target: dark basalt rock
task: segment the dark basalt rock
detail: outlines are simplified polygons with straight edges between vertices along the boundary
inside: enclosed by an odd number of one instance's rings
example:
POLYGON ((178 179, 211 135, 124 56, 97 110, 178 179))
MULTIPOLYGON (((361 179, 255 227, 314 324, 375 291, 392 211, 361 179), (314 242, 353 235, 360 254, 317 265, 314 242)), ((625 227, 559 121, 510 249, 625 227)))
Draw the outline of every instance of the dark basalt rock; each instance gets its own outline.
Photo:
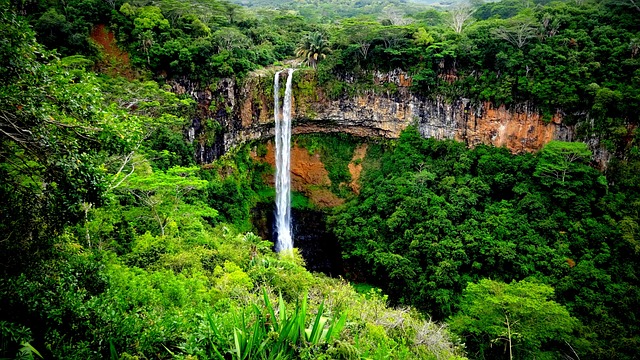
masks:
MULTIPOLYGON (((292 209, 292 222, 294 245, 300 252, 306 263, 306 268, 313 272, 321 272, 331 276, 339 276, 344 274, 343 262, 341 256, 341 248, 336 238, 327 227, 325 213, 318 210, 310 210, 292 209)), ((277 237, 277 233, 274 228, 275 220, 275 212, 273 204, 260 203, 253 211, 252 221, 260 237, 274 242, 277 237)))

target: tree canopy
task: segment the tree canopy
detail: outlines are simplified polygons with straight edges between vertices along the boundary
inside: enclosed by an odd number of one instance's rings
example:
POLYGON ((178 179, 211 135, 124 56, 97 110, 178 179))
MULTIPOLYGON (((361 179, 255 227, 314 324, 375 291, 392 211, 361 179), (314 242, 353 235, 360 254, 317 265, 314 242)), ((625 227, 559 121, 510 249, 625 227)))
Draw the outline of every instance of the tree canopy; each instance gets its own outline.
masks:
POLYGON ((632 359, 637 356, 639 339, 640 165, 639 131, 640 85, 640 26, 637 1, 520 1, 478 2, 442 9, 401 1, 287 1, 161 0, 152 2, 116 0, 0 1, 0 244, 0 357, 87 359, 100 358, 300 358, 304 359, 415 358, 460 359, 465 354, 478 357, 632 359), (472 105, 490 101, 494 106, 522 107, 575 128, 575 142, 550 141, 539 153, 514 155, 505 149, 426 139, 412 126, 394 140, 367 140, 367 156, 354 160, 355 146, 365 141, 342 135, 299 138, 299 143, 321 157, 332 183, 330 190, 346 204, 324 212, 345 260, 345 281, 307 272, 301 256, 282 257, 272 253, 272 244, 252 234, 260 224, 251 214, 257 203, 269 201, 271 166, 253 160, 264 144, 241 145, 223 156, 219 147, 239 97, 238 87, 254 69, 280 65, 298 56, 315 70, 322 96, 347 101, 357 94, 394 96, 400 91, 395 84, 377 81, 376 73, 405 73, 410 95, 444 103, 464 98, 472 105), (351 193, 349 165, 362 166, 359 194, 351 193), (605 154, 608 161, 603 171, 595 169, 591 158, 605 154), (218 156, 211 164, 197 164, 218 156))

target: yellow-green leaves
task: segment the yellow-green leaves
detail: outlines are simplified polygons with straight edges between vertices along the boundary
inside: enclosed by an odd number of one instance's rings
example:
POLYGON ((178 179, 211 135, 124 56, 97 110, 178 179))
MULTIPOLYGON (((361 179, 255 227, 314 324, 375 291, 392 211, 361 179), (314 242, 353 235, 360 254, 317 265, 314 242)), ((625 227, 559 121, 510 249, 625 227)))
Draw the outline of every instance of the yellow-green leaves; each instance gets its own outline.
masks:
POLYGON ((485 357, 493 357, 502 352, 502 345, 513 358, 537 358, 550 355, 543 350, 543 344, 549 341, 570 341, 573 330, 578 326, 578 321, 570 315, 566 308, 552 300, 554 296, 553 288, 545 284, 526 281, 513 282, 508 284, 483 278, 479 283, 469 283, 463 294, 460 312, 450 320, 451 328, 461 336, 469 336, 469 341, 473 341, 485 357), (497 352, 493 349, 493 345, 500 345, 497 352))

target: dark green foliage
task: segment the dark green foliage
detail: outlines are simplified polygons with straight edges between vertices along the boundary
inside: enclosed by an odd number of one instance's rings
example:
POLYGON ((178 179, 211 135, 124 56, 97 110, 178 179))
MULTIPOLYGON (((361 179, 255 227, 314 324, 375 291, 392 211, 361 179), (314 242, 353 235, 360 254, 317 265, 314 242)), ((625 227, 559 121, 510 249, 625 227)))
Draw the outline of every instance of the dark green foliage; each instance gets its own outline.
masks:
POLYGON ((101 159, 101 144, 96 140, 108 131, 103 118, 96 107, 100 100, 95 78, 90 74, 80 71, 67 71, 54 56, 45 52, 34 40, 34 33, 8 7, 2 6, 0 13, 0 29, 2 33, 2 40, 0 67, 0 149, 0 173, 3 179, 0 189, 0 211, 2 215, 0 230, 7 236, 0 246, 1 252, 15 254, 4 262, 1 271, 19 272, 22 265, 38 257, 29 254, 45 255, 50 249, 52 238, 60 233, 65 226, 76 223, 81 217, 80 205, 85 202, 101 205, 106 187, 104 174, 100 167, 101 159))
POLYGON ((269 164, 255 162, 250 158, 248 146, 242 146, 224 160, 219 162, 209 169, 203 171, 201 176, 209 181, 206 191, 206 203, 219 212, 218 222, 234 223, 241 230, 248 231, 252 229, 250 211, 260 199, 259 193, 265 193, 266 187, 262 175, 271 171, 269 164))
POLYGON ((41 354, 29 343, 33 340, 29 328, 4 321, 0 321, 0 355, 7 359, 7 356, 12 356, 17 359, 33 359, 37 356, 43 358, 41 354))
POLYGON ((386 0, 382 1, 368 0, 353 1, 345 0, 325 0, 321 2, 310 0, 295 1, 287 0, 234 0, 233 2, 246 6, 255 8, 276 9, 281 9, 281 11, 294 11, 301 14, 304 18, 314 22, 329 22, 336 19, 363 16, 375 16, 390 22, 392 17, 395 22, 406 14, 411 14, 426 7, 417 3, 400 0, 386 0))
POLYGON ((44 2, 33 2, 34 7, 28 10, 37 34, 38 41, 49 49, 56 49, 62 55, 80 54, 90 56, 97 55, 97 50, 90 41, 89 37, 93 26, 108 22, 111 16, 111 9, 107 1, 91 0, 72 0, 58 6, 53 6, 44 2))
POLYGON ((268 17, 259 19, 248 13, 242 8, 223 1, 212 1, 204 6, 195 1, 179 5, 168 2, 161 2, 155 6, 138 7, 126 4, 119 9, 123 16, 113 17, 123 31, 120 35, 124 38, 134 56, 133 60, 137 64, 148 67, 158 74, 197 76, 197 80, 205 84, 216 78, 236 76, 241 77, 259 66, 269 65, 287 56, 292 56, 297 40, 290 33, 294 31, 303 31, 305 24, 301 22, 302 28, 276 27, 277 14, 264 14, 268 17))
POLYGON ((572 124, 584 120, 584 114, 589 113, 592 124, 583 128, 585 135, 598 134, 611 151, 625 152, 626 145, 620 138, 629 135, 628 124, 638 124, 636 110, 639 106, 638 77, 640 66, 638 11, 622 10, 623 4, 587 3, 577 6, 559 2, 536 7, 516 0, 482 4, 473 14, 481 21, 467 24, 459 34, 429 17, 409 26, 390 26, 363 20, 346 20, 332 32, 334 40, 333 52, 318 68, 320 82, 331 97, 352 96, 353 92, 381 88, 384 84, 373 86, 371 79, 373 71, 406 70, 412 77, 412 89, 419 94, 435 98, 454 100, 464 97, 476 102, 488 101, 509 106, 525 103, 539 110, 548 121, 557 111, 564 115, 564 122, 572 124))
MULTIPOLYGON (((509 154, 506 150, 487 147, 468 150, 463 144, 422 139, 415 129, 410 128, 389 148, 381 154, 368 154, 360 197, 343 206, 329 222, 340 241, 346 258, 354 269, 369 269, 367 273, 358 272, 350 275, 382 287, 396 302, 414 305, 437 317, 446 317, 458 313, 463 290, 468 284, 486 278, 508 282, 515 280, 536 279, 556 288, 557 301, 583 322, 583 338, 572 345, 582 354, 599 358, 632 356, 621 343, 637 341, 640 331, 633 322, 638 315, 633 306, 611 300, 618 297, 630 300, 639 287, 630 269, 637 265, 637 211, 628 212, 638 200, 633 187, 618 187, 614 191, 605 177, 584 162, 591 156, 584 144, 551 142, 537 156, 509 154), (631 199, 628 204, 620 203, 620 199, 631 199), (617 329, 613 338, 610 329, 617 329)), ((478 351, 475 344, 470 350, 478 351)))
MULTIPOLYGON (((285 348, 299 358, 449 358, 458 353, 440 327, 384 306, 385 298, 375 291, 362 298, 342 284, 306 273, 299 257, 276 258, 269 244, 249 234, 251 209, 266 190, 261 177, 271 169, 252 162, 245 147, 201 171, 194 168, 193 147, 184 140, 184 128, 196 113, 195 102, 155 82, 98 77, 88 71, 99 56, 88 35, 100 23, 115 31, 120 48, 127 50, 133 66, 151 71, 156 78, 210 84, 222 77, 244 77, 249 71, 292 57, 303 33, 326 34, 331 53, 318 64, 317 80, 331 99, 372 91, 395 95, 401 90, 396 83, 374 83, 374 71, 408 70, 415 95, 448 100, 463 98, 540 110, 546 121, 559 112, 566 124, 578 124, 578 137, 596 138, 615 155, 604 176, 589 166, 590 153, 583 144, 552 142, 538 155, 513 156, 505 150, 481 146, 469 151, 463 144, 425 140, 412 128, 389 146, 369 144, 360 196, 336 211, 331 224, 342 242, 351 277, 382 287, 396 303, 413 304, 440 320, 453 315, 456 333, 479 335, 466 341, 469 353, 505 356, 494 340, 504 334, 483 310, 496 310, 515 315, 528 294, 559 322, 543 327, 545 318, 516 336, 518 358, 573 355, 560 340, 567 340, 581 358, 628 359, 637 357, 639 337, 640 171, 637 124, 640 105, 640 31, 637 7, 631 1, 574 3, 535 1, 536 5, 515 1, 478 4, 474 22, 455 32, 448 28, 449 14, 431 10, 414 13, 415 24, 402 25, 409 3, 364 1, 288 2, 276 10, 250 10, 219 0, 135 2, 91 0, 51 2, 0 0, 0 225, 2 262, 0 272, 0 355, 74 359, 103 358, 231 358, 285 348), (309 292, 309 307, 290 318, 313 318, 313 324, 297 322, 296 339, 276 334, 283 329, 267 298, 278 292, 290 305, 309 292), (354 307, 340 337, 316 345, 323 312, 339 314, 354 307), (358 14, 376 14, 376 18, 338 19, 358 14), (563 309, 582 321, 576 326, 563 309)), ((336 193, 349 198, 343 186, 351 180, 347 167, 357 141, 347 136, 299 137, 310 150, 320 152, 336 193)), ((212 119, 206 128, 218 132, 220 124, 212 119)), ((520 325, 542 313, 522 317, 520 325)))
POLYGON ((522 10, 526 7, 533 5, 527 2, 512 0, 504 0, 499 2, 489 3, 485 3, 477 8, 474 14, 475 17, 481 20, 486 20, 493 17, 505 19, 510 18, 515 16, 522 10))
POLYGON ((151 135, 151 137, 145 146, 149 146, 148 155, 152 160, 152 165, 156 168, 162 170, 166 170, 174 166, 191 166, 195 165, 194 155, 195 151, 193 144, 186 142, 183 135, 178 131, 163 127, 151 135))

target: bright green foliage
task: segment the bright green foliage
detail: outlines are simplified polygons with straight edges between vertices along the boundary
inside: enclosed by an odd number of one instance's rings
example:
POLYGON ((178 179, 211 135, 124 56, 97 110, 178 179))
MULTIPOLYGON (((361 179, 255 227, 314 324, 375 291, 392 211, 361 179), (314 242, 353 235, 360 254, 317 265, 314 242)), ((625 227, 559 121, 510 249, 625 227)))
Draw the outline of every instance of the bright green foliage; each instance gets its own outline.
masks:
POLYGON ((497 3, 478 4, 473 14, 477 21, 456 34, 436 16, 415 15, 416 23, 399 27, 392 42, 384 34, 389 31, 379 23, 348 19, 329 31, 333 36, 333 52, 319 69, 319 78, 333 96, 353 95, 353 91, 369 90, 385 84, 371 85, 371 72, 403 69, 412 76, 412 89, 419 94, 435 98, 453 100, 468 98, 477 103, 487 101, 508 106, 531 105, 542 112, 547 120, 559 110, 564 116, 564 123, 582 122, 585 137, 594 133, 603 138, 609 150, 625 151, 625 145, 619 141, 629 122, 637 125, 636 109, 640 106, 636 75, 640 66, 636 40, 638 32, 637 10, 633 10, 628 3, 588 3, 577 6, 559 2, 534 7, 524 2, 502 1, 497 3), (583 121, 587 111, 593 122, 583 121))
POLYGON ((263 179, 264 174, 271 171, 269 164, 255 162, 250 158, 249 148, 245 146, 236 149, 219 160, 208 169, 203 171, 201 177, 209 181, 206 191, 206 203, 219 212, 219 221, 235 224, 240 230, 247 231, 252 230, 251 217, 251 209, 259 199, 258 192, 263 192, 267 189, 263 179))
MULTIPOLYGON (((386 146, 371 143, 364 164, 361 195, 336 211, 331 221, 354 279, 365 280, 383 288, 395 303, 412 304, 437 318, 471 319, 464 312, 472 309, 491 318, 503 308, 477 307, 473 299, 508 305, 512 315, 545 303, 562 322, 542 328, 531 325, 512 334, 518 358, 565 355, 599 359, 629 359, 637 357, 640 288, 638 281, 640 182, 638 115, 640 92, 637 7, 632 1, 534 4, 516 1, 476 4, 475 20, 456 33, 446 25, 447 15, 436 10, 414 11, 414 5, 400 1, 256 1, 249 5, 279 4, 279 10, 249 9, 220 0, 160 0, 151 4, 113 0, 69 0, 57 3, 0 0, 0 196, 0 252, 4 255, 0 280, 0 328, 5 342, 7 331, 18 334, 2 357, 40 352, 45 358, 231 358, 279 341, 283 327, 267 309, 282 299, 296 328, 297 343, 279 342, 297 358, 454 358, 461 353, 444 328, 405 308, 389 309, 382 294, 357 295, 348 284, 307 273, 299 254, 291 258, 273 256, 270 244, 249 233, 251 208, 266 190, 261 177, 270 170, 252 162, 244 147, 204 169, 196 171, 192 147, 181 133, 190 120, 201 116, 208 132, 197 140, 210 147, 222 128, 212 117, 229 119, 234 115, 212 84, 222 77, 243 77, 251 70, 293 57, 304 33, 323 43, 317 34, 327 34, 333 50, 317 65, 317 79, 327 97, 338 98, 374 91, 394 96, 399 90, 395 83, 374 84, 373 73, 401 69, 411 74, 414 95, 448 100, 467 99, 541 110, 546 121, 559 111, 565 124, 578 124, 576 136, 596 139, 615 155, 604 175, 589 167, 590 153, 583 144, 551 142, 539 155, 512 156, 505 150, 481 146, 469 151, 461 143, 425 141, 412 129, 386 146), (133 81, 96 76, 89 71, 99 52, 88 40, 93 27, 105 23, 145 79, 133 81), (198 108, 188 95, 176 96, 150 77, 191 90, 208 88, 219 106, 198 108), (346 312, 345 328, 330 338, 319 336, 324 315, 339 323, 346 312), (543 283, 554 285, 557 300, 585 326, 572 324, 543 283), (476 284, 472 299, 462 294, 469 282, 476 284), (487 277, 512 284, 481 286, 487 277), (59 59, 35 41, 49 49, 70 57, 59 59), (412 13, 415 24, 408 24, 405 13, 412 13), (566 336, 575 325, 575 340, 566 336), (23 325, 33 329, 32 340, 23 325)), ((308 142, 322 154, 336 193, 348 199, 353 195, 340 185, 349 181, 347 168, 355 143, 348 138, 313 137, 308 142)), ((486 337, 467 341, 469 350, 496 354, 504 345, 490 342, 503 334, 501 322, 486 321, 477 331, 486 337)), ((321 59, 323 51, 306 53, 305 58, 321 59)), ((461 333, 477 328, 465 321, 461 333)), ((527 324, 527 316, 513 326, 527 324)))
MULTIPOLYGON (((119 191, 126 191, 134 197, 136 205, 148 209, 148 215, 158 227, 163 237, 166 229, 177 229, 177 222, 187 220, 195 216, 214 218, 218 213, 214 210, 209 208, 203 202, 194 199, 189 201, 188 197, 190 192, 204 189, 208 184, 206 180, 199 179, 195 176, 199 168, 195 167, 188 168, 178 167, 172 167, 165 172, 159 171, 152 172, 149 168, 142 167, 124 181, 119 191)), ((140 209, 136 208, 133 212, 137 213, 140 209)))
POLYGON ((304 27, 290 28, 277 26, 279 14, 269 14, 267 18, 259 19, 252 14, 246 13, 243 8, 225 1, 195 1, 179 3, 172 1, 162 1, 153 6, 139 7, 126 3, 121 8, 121 12, 126 18, 117 17, 113 19, 124 32, 127 42, 135 54, 134 61, 139 64, 142 60, 148 67, 157 72, 167 72, 171 74, 192 76, 196 73, 200 74, 197 79, 204 83, 209 83, 214 77, 243 76, 260 65, 267 65, 286 56, 291 56, 298 39, 291 32, 304 31, 304 27))
POLYGON ((316 315, 312 317, 310 322, 306 320, 308 310, 307 305, 307 297, 304 296, 301 304, 296 304, 294 312, 288 315, 285 303, 281 295, 278 302, 277 316, 265 290, 264 292, 265 308, 264 312, 254 305, 253 310, 253 319, 249 320, 247 314, 243 314, 236 319, 236 326, 234 330, 234 345, 233 352, 237 360, 260 358, 265 359, 275 359, 294 358, 295 354, 311 350, 323 343, 330 343, 341 331, 344 327, 347 319, 346 314, 341 315, 337 314, 331 319, 324 316, 324 301, 319 305, 316 315), (248 322, 252 320, 254 325, 248 327, 248 322))
MULTIPOLYGON (((257 354, 292 359, 336 358, 340 353, 352 354, 353 358, 373 355, 397 358, 430 358, 437 354, 441 358, 451 358, 460 351, 451 342, 447 331, 439 325, 421 320, 418 314, 386 308, 386 299, 374 293, 367 296, 358 295, 348 284, 332 279, 312 275, 306 271, 300 255, 278 257, 271 251, 272 245, 251 234, 238 234, 228 224, 212 228, 204 224, 197 230, 179 221, 177 230, 158 237, 151 234, 134 234, 129 245, 115 249, 116 238, 107 243, 102 233, 92 233, 93 248, 80 245, 85 240, 70 233, 57 240, 58 257, 41 263, 19 276, 0 279, 1 299, 7 308, 21 308, 20 313, 2 314, 13 317, 16 322, 38 323, 37 328, 52 346, 48 348, 45 357, 73 359, 102 358, 111 356, 168 358, 194 356, 201 358, 253 358, 257 354)), ((111 209, 101 208, 101 212, 109 212, 113 220, 103 216, 102 224, 117 220, 122 208, 117 206, 111 209)), ((135 228, 141 220, 132 219, 135 228)))
POLYGON ((426 7, 416 2, 407 2, 400 0, 387 0, 383 1, 369 0, 364 0, 356 2, 345 0, 326 0, 322 1, 308 0, 295 1, 271 0, 236 0, 237 3, 254 8, 279 9, 299 13, 311 21, 321 23, 327 23, 336 19, 361 16, 385 18, 392 14, 396 17, 401 17, 405 14, 411 14, 426 7))
POLYGON ((554 358, 554 353, 548 352, 554 348, 545 345, 552 341, 560 343, 571 340, 571 335, 577 324, 577 320, 571 317, 566 308, 552 300, 554 292, 550 286, 525 280, 508 284, 500 282, 484 279, 475 284, 470 282, 464 291, 459 311, 449 322, 453 331, 464 337, 469 350, 475 353, 477 357, 528 359, 554 358))
MULTIPOLYGON (((540 177, 543 184, 548 185, 557 196, 566 199, 570 197, 575 196, 577 192, 581 191, 584 185, 584 178, 589 176, 586 174, 595 174, 595 170, 587 165, 591 157, 591 152, 585 143, 577 142, 570 142, 552 141, 545 145, 540 154, 540 160, 533 175, 540 177)), ((603 180, 605 186, 607 180, 603 180)))
POLYGON ((552 141, 545 145, 541 152, 541 160, 536 170, 537 175, 543 177, 552 177, 562 185, 567 181, 573 167, 577 164, 584 164, 589 160, 592 154, 588 149, 586 144, 581 142, 570 142, 552 141))
POLYGON ((413 37, 415 41, 416 45, 428 46, 429 45, 435 41, 432 35, 426 31, 424 27, 420 27, 413 36, 413 37))
MULTIPOLYGON (((160 8, 153 6, 146 6, 134 10, 132 15, 135 16, 134 25, 135 26, 133 35, 138 35, 146 31, 155 30, 160 31, 164 31, 170 28, 169 22, 164 17, 160 8)), ((120 10, 126 15, 127 13, 131 14, 131 10, 127 11, 120 10)), ((123 7, 131 7, 127 2, 123 7)))
MULTIPOLYGON (((257 352, 251 339, 290 358, 455 358, 462 350, 452 342, 445 327, 423 320, 415 311, 388 309, 384 296, 359 296, 347 283, 307 273, 300 255, 278 257, 272 251, 272 244, 246 231, 251 228, 250 213, 266 167, 253 163, 246 146, 232 152, 205 170, 190 166, 189 151, 172 132, 177 132, 193 114, 193 102, 171 94, 153 81, 135 82, 94 76, 84 68, 91 62, 78 56, 60 61, 43 53, 23 21, 2 7, 3 51, 0 88, 2 124, 2 217, 0 225, 6 237, 1 243, 3 253, 11 254, 0 275, 0 326, 3 356, 15 356, 74 359, 131 358, 221 358, 246 357, 257 352), (278 315, 273 307, 275 293, 283 294, 278 299, 278 315)), ((149 30, 156 36, 166 25, 155 9, 144 17, 160 23, 149 30)), ((231 13, 228 22, 239 20, 231 13)))
POLYGON ((21 262, 26 261, 29 253, 43 253, 50 249, 51 237, 58 235, 66 225, 75 223, 81 215, 80 206, 83 202, 102 203, 105 189, 104 172, 100 167, 101 151, 109 145, 98 142, 99 138, 108 138, 113 129, 106 112, 101 111, 99 89, 95 76, 83 71, 72 71, 65 69, 53 55, 47 53, 35 42, 33 32, 5 5, 0 11, 0 29, 3 38, 0 59, 0 155, 0 175, 3 179, 0 189, 2 220, 0 230, 7 236, 0 246, 3 253, 15 253, 3 265, 5 271, 11 269, 19 271, 21 262))

